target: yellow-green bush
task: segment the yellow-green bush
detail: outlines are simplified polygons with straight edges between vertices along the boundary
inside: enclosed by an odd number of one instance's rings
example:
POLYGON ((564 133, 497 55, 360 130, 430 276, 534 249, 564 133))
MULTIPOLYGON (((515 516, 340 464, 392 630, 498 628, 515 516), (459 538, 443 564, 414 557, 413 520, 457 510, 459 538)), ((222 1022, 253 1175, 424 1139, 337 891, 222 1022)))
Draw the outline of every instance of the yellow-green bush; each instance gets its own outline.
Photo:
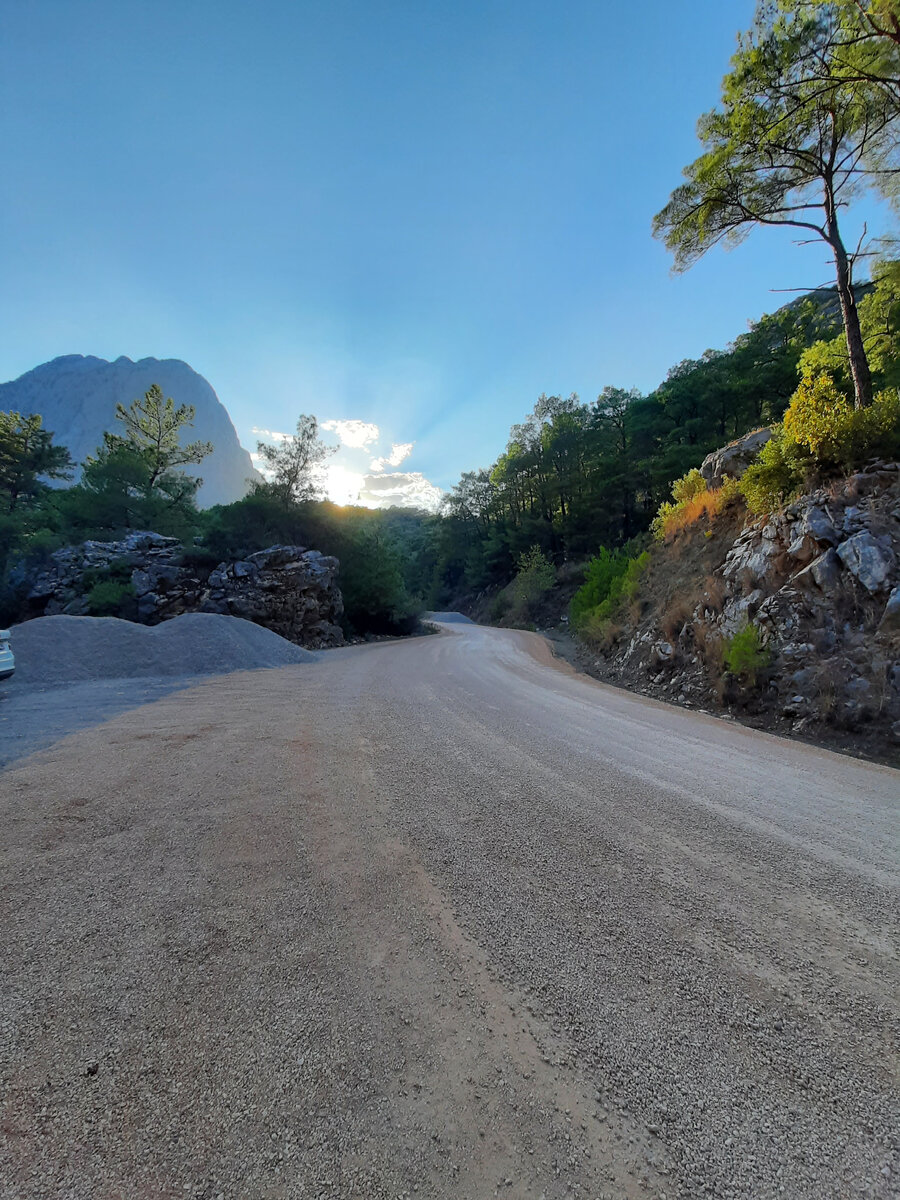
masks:
POLYGON ((751 510, 756 513, 768 512, 784 503, 820 476, 836 469, 853 470, 875 456, 893 456, 900 452, 900 397, 895 391, 883 392, 866 408, 856 410, 827 374, 806 375, 802 379, 785 414, 783 425, 775 427, 774 436, 762 449, 741 480, 741 490, 751 510))
POLYGON ((708 487, 699 470, 694 469, 674 482, 672 488, 674 502, 663 502, 651 524, 651 531, 657 540, 664 540, 697 521, 704 515, 711 519, 718 515, 729 502, 742 493, 738 481, 726 477, 721 487, 712 489, 708 487))
POLYGON ((814 461, 809 453, 787 437, 781 424, 773 427, 773 436, 762 448, 739 482, 740 489, 749 508, 755 515, 770 512, 788 502, 793 496, 801 491, 807 476, 814 467, 814 461))

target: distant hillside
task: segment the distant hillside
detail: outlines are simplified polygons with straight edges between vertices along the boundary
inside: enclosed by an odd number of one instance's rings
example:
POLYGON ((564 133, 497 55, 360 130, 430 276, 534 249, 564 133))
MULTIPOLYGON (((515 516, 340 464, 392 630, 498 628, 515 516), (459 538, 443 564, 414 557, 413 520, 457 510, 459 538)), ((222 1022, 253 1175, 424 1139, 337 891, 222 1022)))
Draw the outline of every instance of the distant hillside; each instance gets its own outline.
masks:
POLYGON ((193 427, 186 431, 185 440, 208 440, 214 445, 214 452, 198 466, 186 469, 204 480, 197 499, 201 507, 229 503, 242 497, 248 490, 248 480, 261 478, 253 467, 249 453, 241 446, 229 415, 209 383, 182 360, 145 358, 135 362, 124 356, 112 362, 91 356, 67 355, 38 366, 15 380, 0 385, 0 410, 39 413, 58 444, 66 446, 79 464, 101 444, 103 432, 116 428, 115 409, 117 402, 127 406, 156 383, 179 404, 193 405, 196 413, 193 427))

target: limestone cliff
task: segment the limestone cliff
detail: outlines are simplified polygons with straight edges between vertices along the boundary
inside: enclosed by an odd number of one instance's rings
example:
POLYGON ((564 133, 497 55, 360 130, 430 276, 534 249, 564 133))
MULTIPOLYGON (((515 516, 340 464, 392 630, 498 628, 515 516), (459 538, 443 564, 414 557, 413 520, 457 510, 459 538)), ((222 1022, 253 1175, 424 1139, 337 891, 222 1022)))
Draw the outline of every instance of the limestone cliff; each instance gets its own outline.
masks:
POLYGON ((116 430, 115 404, 120 403, 127 407, 155 383, 177 403, 195 406, 194 426, 183 432, 185 441, 204 440, 213 443, 214 452, 200 464, 185 469, 204 480, 197 497, 201 508, 234 501, 246 493, 249 479, 259 478, 248 453, 240 444, 229 415, 209 383, 183 360, 147 358, 135 362, 124 356, 111 362, 91 356, 67 355, 42 364, 11 382, 0 384, 0 410, 40 414, 58 444, 68 447, 73 459, 79 464, 100 445, 104 431, 116 430))

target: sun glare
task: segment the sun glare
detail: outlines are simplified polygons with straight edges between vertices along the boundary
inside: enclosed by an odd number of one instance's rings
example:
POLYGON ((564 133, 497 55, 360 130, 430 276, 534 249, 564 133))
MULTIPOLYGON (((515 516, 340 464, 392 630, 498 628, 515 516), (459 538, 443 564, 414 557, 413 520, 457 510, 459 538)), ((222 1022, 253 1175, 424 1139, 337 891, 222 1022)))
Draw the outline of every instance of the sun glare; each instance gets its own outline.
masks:
POLYGON ((358 503, 359 492, 364 483, 364 476, 338 463, 330 462, 323 468, 323 488, 329 500, 342 505, 358 503))

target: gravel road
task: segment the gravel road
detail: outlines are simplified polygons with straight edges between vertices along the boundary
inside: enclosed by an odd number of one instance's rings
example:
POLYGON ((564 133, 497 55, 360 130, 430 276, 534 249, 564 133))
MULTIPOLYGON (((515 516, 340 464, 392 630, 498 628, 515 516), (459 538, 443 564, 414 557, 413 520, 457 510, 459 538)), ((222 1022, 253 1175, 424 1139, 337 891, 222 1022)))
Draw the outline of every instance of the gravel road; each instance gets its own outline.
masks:
POLYGON ((320 1197, 698 1198, 811 1199, 900 1196, 900 988, 898 920, 900 774, 617 691, 570 672, 537 636, 447 622, 440 636, 331 651, 314 664, 219 676, 72 735, 0 773, 0 936, 4 967, 0 981, 0 1194, 5 1199, 128 1200, 185 1197, 231 1200, 320 1197))

